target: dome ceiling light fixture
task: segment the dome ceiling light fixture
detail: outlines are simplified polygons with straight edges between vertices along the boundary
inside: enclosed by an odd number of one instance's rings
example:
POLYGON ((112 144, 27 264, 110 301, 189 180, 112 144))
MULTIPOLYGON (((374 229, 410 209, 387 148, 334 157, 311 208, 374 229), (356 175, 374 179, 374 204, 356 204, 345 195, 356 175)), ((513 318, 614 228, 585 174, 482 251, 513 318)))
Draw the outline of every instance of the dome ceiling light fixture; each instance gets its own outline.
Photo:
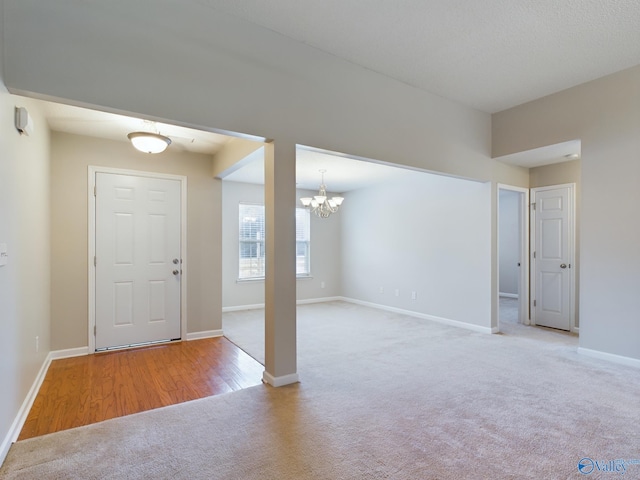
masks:
POLYGON ((150 153, 154 154, 163 152, 171 143, 171 139, 158 133, 144 132, 132 132, 127 135, 133 146, 138 150, 145 153, 150 153))
POLYGON ((339 196, 336 196, 329 199, 326 192, 326 187, 324 183, 324 174, 327 170, 319 170, 322 176, 321 184, 320 186, 318 195, 314 196, 313 198, 309 197, 299 198, 305 208, 309 208, 314 214, 321 218, 327 218, 332 214, 338 211, 343 202, 344 198, 339 196))

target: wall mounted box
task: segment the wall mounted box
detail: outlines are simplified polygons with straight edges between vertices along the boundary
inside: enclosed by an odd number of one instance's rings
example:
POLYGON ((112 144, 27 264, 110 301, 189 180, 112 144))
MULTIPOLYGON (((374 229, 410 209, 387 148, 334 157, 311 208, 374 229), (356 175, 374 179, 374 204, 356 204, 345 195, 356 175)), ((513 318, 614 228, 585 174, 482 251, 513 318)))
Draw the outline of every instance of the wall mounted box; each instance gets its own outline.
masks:
POLYGON ((15 107, 15 125, 20 134, 28 136, 33 133, 33 121, 25 107, 15 107))

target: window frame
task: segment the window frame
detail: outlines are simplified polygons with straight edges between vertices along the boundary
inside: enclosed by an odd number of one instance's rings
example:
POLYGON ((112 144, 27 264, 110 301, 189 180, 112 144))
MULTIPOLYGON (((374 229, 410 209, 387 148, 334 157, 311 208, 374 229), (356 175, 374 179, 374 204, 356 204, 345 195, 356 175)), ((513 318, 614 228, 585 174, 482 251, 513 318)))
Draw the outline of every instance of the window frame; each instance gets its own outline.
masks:
MULTIPOLYGON (((237 278, 237 282, 246 282, 263 281, 265 278, 265 262, 266 256, 264 232, 266 224, 264 204, 248 202, 239 202, 238 213, 238 248, 237 265, 238 271, 237 278), (243 239, 243 207, 260 207, 261 212, 258 215, 257 224, 258 232, 254 231, 250 233, 258 233, 258 238, 254 239, 243 239), (263 255, 259 256, 251 256, 253 251, 250 252, 250 256, 244 257, 242 255, 243 250, 246 251, 243 247, 249 245, 259 245, 256 249, 259 255, 259 247, 262 246, 263 255), (242 267, 243 259, 247 260, 258 259, 258 266, 251 265, 242 267), (244 270, 249 270, 249 274, 242 275, 244 270), (257 267, 258 272, 250 272, 257 267), (262 238, 259 237, 262 232, 262 238)), ((311 271, 311 217, 310 212, 307 208, 296 207, 296 278, 312 278, 311 271), (298 222, 298 215, 303 214, 306 220, 306 225, 302 226, 303 232, 303 239, 299 240, 300 230, 298 222), (306 271, 298 273, 298 268, 300 264, 300 258, 304 259, 301 263, 306 267, 306 271), (301 246, 305 251, 305 255, 298 256, 301 246)), ((244 213, 245 218, 249 213, 244 213)))

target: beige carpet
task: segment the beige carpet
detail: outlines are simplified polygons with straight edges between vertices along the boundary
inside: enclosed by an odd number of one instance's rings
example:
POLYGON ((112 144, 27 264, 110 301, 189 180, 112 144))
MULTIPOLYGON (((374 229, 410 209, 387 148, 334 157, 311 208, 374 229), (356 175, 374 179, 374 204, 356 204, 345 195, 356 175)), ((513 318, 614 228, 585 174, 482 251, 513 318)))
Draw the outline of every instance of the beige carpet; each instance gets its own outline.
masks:
MULTIPOLYGON (((575 336, 515 325, 523 331, 500 335, 486 335, 340 302, 310 305, 299 307, 299 372, 303 383, 277 389, 261 386, 15 443, 0 473, 0 478, 53 479, 81 478, 228 479, 489 479, 524 478, 547 479, 582 478, 576 465, 584 457, 590 457, 604 467, 610 461, 640 458, 640 371, 577 355, 575 336)), ((640 465, 628 464, 623 478, 640 478, 640 465)), ((587 478, 620 478, 618 473, 595 472, 587 478)))
POLYGON ((499 320, 501 325, 505 323, 519 323, 518 315, 519 299, 500 296, 499 299, 499 320))

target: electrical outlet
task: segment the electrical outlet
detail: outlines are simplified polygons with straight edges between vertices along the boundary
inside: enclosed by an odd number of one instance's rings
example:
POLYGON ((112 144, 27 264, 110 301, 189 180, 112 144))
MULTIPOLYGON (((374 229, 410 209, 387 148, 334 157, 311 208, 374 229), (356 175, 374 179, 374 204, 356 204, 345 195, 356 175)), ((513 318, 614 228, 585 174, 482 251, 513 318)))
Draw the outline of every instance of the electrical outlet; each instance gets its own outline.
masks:
POLYGON ((396 297, 399 297, 400 296, 400 292, 399 289, 395 289, 395 293, 394 291, 396 297))
POLYGON ((411 294, 411 300, 416 300, 417 298, 417 293, 416 291, 412 291, 411 294))
POLYGON ((379 289, 379 293, 382 294, 384 294, 384 288, 381 286, 379 289))

